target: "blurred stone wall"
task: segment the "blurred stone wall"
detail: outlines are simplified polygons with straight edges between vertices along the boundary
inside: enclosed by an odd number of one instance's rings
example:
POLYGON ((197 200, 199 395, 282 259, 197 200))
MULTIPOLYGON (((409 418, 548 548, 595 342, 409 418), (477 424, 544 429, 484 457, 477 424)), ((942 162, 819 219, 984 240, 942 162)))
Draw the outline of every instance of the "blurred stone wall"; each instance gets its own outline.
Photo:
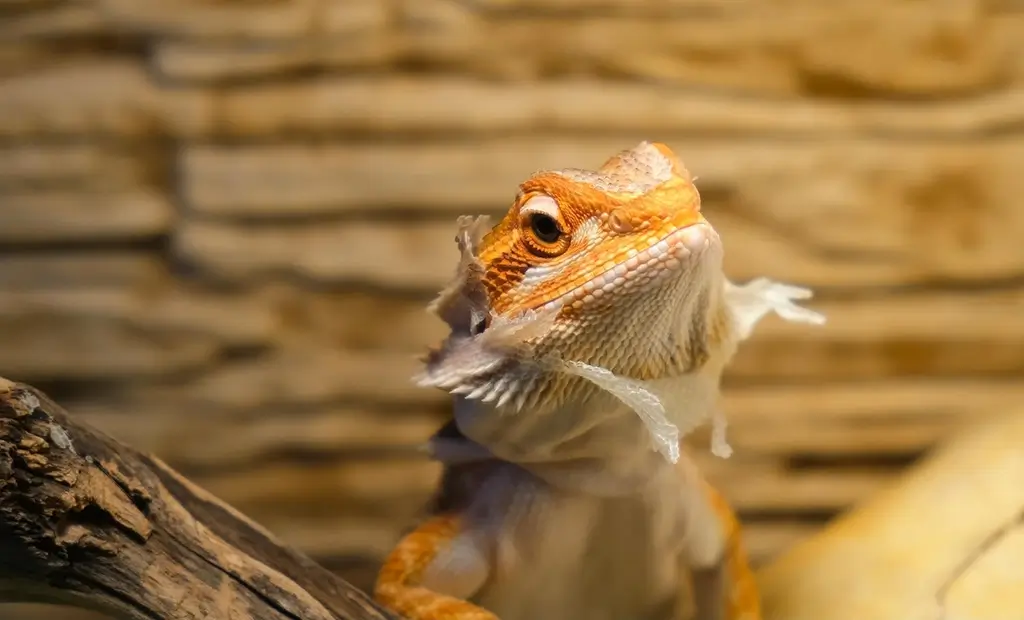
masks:
POLYGON ((669 143, 698 177, 706 213, 725 238, 729 276, 740 280, 762 275, 813 286, 831 323, 821 330, 768 319, 728 372, 725 402, 735 456, 713 460, 700 440, 697 457, 746 518, 751 549, 762 562, 880 486, 940 438, 1024 395, 1024 206, 1024 3, 1011 1, 600 0, 2 0, 0 12, 0 374, 45 388, 65 406, 127 442, 155 452, 201 484, 364 587, 377 561, 415 516, 438 473, 415 449, 446 415, 443 395, 410 385, 416 355, 444 332, 422 306, 453 272, 455 216, 502 212, 523 177, 542 167, 589 166, 645 138, 669 143))

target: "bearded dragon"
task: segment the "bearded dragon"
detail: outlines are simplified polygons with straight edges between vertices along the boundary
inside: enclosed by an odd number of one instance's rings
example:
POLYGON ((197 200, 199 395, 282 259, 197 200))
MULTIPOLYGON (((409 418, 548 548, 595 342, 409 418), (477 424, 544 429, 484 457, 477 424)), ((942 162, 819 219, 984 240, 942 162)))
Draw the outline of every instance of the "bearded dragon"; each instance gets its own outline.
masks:
POLYGON ((811 296, 808 290, 758 279, 739 287, 722 274, 722 240, 701 212, 700 196, 688 171, 666 145, 646 142, 614 156, 596 171, 569 169, 537 172, 522 183, 506 216, 488 232, 483 219, 462 218, 457 240, 462 255, 455 277, 430 306, 451 328, 445 342, 427 354, 419 384, 447 390, 453 397, 453 419, 431 439, 430 450, 446 466, 427 520, 402 539, 381 567, 374 593, 377 602, 411 620, 759 620, 759 599, 735 514, 682 451, 681 437, 705 420, 714 421, 713 450, 727 457, 723 420, 715 407, 723 368, 760 318, 772 311, 787 319, 821 324, 825 318, 792 302, 811 296))

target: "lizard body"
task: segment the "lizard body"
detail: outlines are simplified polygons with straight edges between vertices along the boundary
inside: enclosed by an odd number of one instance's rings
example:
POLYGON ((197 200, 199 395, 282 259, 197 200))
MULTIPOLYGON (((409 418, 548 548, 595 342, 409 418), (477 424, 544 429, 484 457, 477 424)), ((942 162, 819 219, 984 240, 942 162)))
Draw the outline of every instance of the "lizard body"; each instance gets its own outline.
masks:
POLYGON ((721 371, 760 318, 772 310, 789 319, 821 322, 821 317, 790 303, 808 292, 760 280, 738 287, 722 275, 722 240, 700 212, 700 198, 689 173, 666 145, 645 143, 611 157, 599 170, 541 171, 523 182, 507 215, 485 235, 481 220, 464 219, 457 240, 463 255, 455 278, 431 306, 452 327, 447 341, 427 356, 421 385, 439 387, 453 393, 454 419, 430 441, 433 453, 446 467, 429 519, 404 539, 383 564, 374 593, 379 602, 413 620, 759 620, 758 596, 733 512, 681 451, 680 436, 714 415, 721 371))

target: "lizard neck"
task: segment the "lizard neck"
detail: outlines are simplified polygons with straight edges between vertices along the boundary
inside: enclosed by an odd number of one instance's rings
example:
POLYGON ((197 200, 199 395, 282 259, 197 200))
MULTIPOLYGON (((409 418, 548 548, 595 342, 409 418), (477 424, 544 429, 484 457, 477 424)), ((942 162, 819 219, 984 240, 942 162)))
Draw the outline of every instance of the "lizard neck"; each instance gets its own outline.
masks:
MULTIPOLYGON (((651 448, 650 432, 638 414, 620 399, 586 379, 548 367, 525 364, 505 371, 521 375, 514 380, 531 391, 521 408, 500 407, 456 396, 454 404, 455 422, 464 437, 500 459, 519 464, 551 483, 601 493, 617 493, 639 489, 638 484, 669 462, 651 448)), ((717 397, 720 372, 735 348, 731 317, 724 299, 724 278, 707 279, 701 289, 690 288, 681 305, 656 304, 645 322, 624 316, 620 324, 631 327, 606 334, 599 351, 619 351, 619 355, 589 357, 580 361, 607 369, 621 377, 641 382, 664 402, 669 419, 685 434, 708 418, 717 397)), ((547 353, 574 362, 571 349, 547 353)))

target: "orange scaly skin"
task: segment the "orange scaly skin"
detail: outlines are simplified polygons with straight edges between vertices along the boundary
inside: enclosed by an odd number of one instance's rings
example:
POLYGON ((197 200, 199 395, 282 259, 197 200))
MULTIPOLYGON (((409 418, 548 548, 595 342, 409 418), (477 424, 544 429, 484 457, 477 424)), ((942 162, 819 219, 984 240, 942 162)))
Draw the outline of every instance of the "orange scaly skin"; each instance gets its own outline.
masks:
POLYGON ((438 515, 421 524, 416 530, 405 537, 401 543, 387 558, 380 571, 377 585, 374 593, 376 600, 387 608, 406 617, 436 620, 498 620, 495 615, 463 600, 433 592, 419 585, 424 571, 437 554, 438 550, 456 535, 460 527, 459 515, 438 515))
POLYGON ((452 328, 447 340, 427 357, 421 385, 443 388, 453 395, 454 419, 433 438, 434 455, 446 465, 431 519, 404 538, 387 559, 378 579, 375 597, 411 620, 761 620, 759 596, 741 539, 739 522, 721 495, 704 480, 663 424, 644 422, 629 397, 640 389, 657 393, 667 420, 685 432, 709 417, 722 369, 763 312, 743 315, 754 289, 733 285, 723 277, 721 239, 700 212, 700 197, 687 170, 665 145, 644 143, 611 158, 598 170, 541 171, 523 182, 507 215, 485 235, 466 221, 457 240, 463 253, 457 276, 432 307, 452 328))
POLYGON ((742 527, 734 512, 720 492, 709 484, 705 484, 706 489, 724 529, 727 542, 726 567, 728 589, 727 598, 726 617, 732 620, 761 620, 760 597, 754 573, 749 563, 742 537, 742 527))

